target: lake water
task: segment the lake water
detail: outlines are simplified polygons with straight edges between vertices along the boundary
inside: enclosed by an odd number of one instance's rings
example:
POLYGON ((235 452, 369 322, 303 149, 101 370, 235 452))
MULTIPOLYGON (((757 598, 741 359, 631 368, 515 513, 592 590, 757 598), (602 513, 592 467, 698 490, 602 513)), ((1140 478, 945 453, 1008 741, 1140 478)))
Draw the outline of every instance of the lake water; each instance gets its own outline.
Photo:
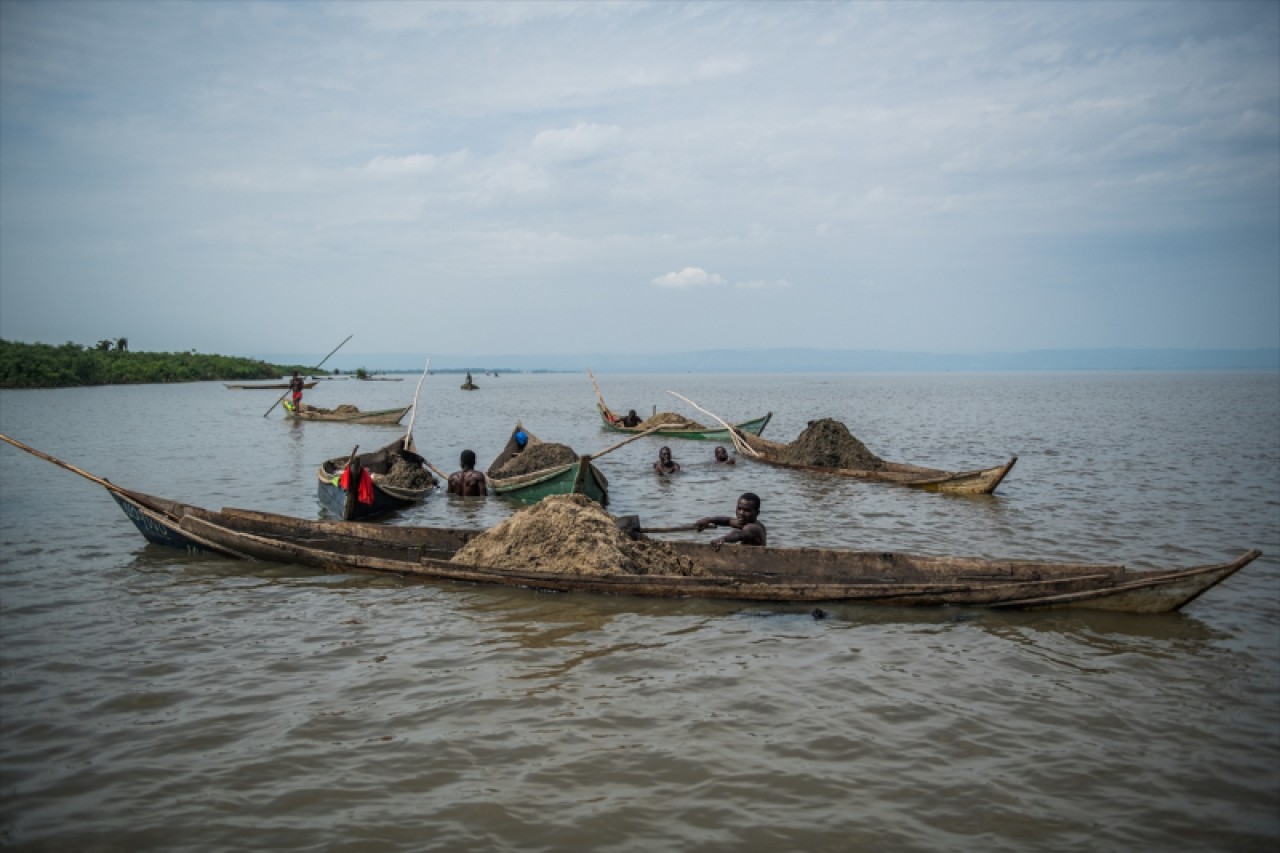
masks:
MULTIPOLYGON (((1225 561, 1254 546, 1265 555, 1179 613, 1167 615, 836 607, 821 621, 798 609, 544 593, 198 558, 147 545, 100 486, 0 443, 0 845, 8 850, 179 851, 658 850, 1277 850, 1280 826, 1280 373, 1267 372, 597 377, 614 409, 693 411, 665 392, 674 389, 733 421, 775 412, 765 436, 789 441, 814 417, 837 417, 882 458, 958 470, 1020 459, 994 497, 960 497, 712 460, 712 443, 669 442, 685 472, 664 480, 648 472, 662 442, 642 438, 599 459, 612 487, 611 510, 663 527, 731 511, 741 491, 759 493, 772 545, 821 545, 940 554, 1114 562, 1147 569, 1225 561)), ((273 394, 207 384, 0 392, 0 431, 117 484, 209 507, 240 506, 320 518, 314 471, 325 458, 389 443, 402 429, 282 421, 273 394)), ((419 447, 438 468, 453 470, 464 447, 487 466, 519 418, 537 436, 592 453, 619 439, 600 429, 586 375, 475 375, 480 391, 461 392, 456 374, 427 378, 413 429, 419 447)), ((383 408, 411 402, 418 377, 396 382, 324 381, 306 396, 314 405, 383 408)), ((464 501, 439 495, 391 522, 478 528, 512 512, 500 499, 464 501)))

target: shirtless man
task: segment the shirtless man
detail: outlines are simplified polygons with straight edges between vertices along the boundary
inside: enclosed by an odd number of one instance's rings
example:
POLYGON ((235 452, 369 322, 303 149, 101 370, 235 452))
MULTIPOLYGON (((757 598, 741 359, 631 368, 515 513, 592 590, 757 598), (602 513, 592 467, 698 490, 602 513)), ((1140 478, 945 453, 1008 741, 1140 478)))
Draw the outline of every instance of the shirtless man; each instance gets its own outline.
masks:
POLYGON ((656 474, 663 475, 667 475, 678 472, 682 469, 680 465, 672 459, 672 455, 669 447, 662 447, 659 452, 659 458, 653 465, 653 470, 656 474))
POLYGON ((728 543, 763 546, 767 544, 765 527, 758 520, 761 503, 760 498, 753 493, 748 492, 741 495, 737 502, 735 517, 706 517, 695 522, 695 529, 699 531, 712 526, 733 528, 729 533, 711 541, 712 548, 718 551, 723 544, 728 543))
POLYGON ((462 451, 460 458, 461 470, 449 475, 447 494, 463 496, 487 496, 487 485, 485 475, 481 472, 475 470, 475 453, 470 449, 462 451))
POLYGON ((626 416, 619 419, 618 423, 622 426, 630 428, 633 428, 639 425, 642 421, 634 409, 631 409, 626 416))
POLYGON ((723 446, 716 446, 714 453, 715 462, 732 465, 736 463, 735 459, 729 457, 726 450, 723 446))

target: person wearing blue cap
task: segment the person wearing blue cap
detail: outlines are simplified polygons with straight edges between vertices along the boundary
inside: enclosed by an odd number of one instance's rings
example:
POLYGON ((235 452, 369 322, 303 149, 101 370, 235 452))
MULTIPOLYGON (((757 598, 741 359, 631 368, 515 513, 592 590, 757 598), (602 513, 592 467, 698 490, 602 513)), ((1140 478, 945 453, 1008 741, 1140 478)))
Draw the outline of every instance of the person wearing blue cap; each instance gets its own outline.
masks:
POLYGON ((528 434, 523 430, 517 430, 514 435, 518 448, 522 451, 527 446, 528 440, 528 434))

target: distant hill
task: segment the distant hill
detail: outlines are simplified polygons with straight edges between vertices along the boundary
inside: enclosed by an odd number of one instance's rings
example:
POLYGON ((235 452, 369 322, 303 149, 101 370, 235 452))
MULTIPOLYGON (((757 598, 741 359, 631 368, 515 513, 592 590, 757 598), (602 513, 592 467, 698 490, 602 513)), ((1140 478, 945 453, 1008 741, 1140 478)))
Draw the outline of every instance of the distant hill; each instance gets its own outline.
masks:
MULTIPOLYGON (((597 353, 531 355, 509 354, 464 356, 429 353, 356 354, 337 353, 324 366, 348 372, 360 367, 373 371, 420 372, 429 354, 433 370, 582 371, 588 367, 599 373, 753 373, 892 372, 973 372, 1063 370, 1191 370, 1214 369, 1280 369, 1280 347, 1253 349, 1137 349, 1047 350, 954 354, 790 348, 761 350, 712 350, 657 354, 597 353)), ((315 363, 325 354, 277 353, 252 356, 278 364, 315 363)))

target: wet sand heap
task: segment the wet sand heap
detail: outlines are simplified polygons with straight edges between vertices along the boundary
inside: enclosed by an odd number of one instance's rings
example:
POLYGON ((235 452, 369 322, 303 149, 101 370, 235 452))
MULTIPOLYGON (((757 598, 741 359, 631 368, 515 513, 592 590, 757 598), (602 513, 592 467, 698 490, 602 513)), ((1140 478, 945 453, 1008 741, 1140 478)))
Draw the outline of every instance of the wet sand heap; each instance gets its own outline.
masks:
POLYGON ((791 464, 863 470, 879 470, 884 467, 884 461, 867 449, 863 443, 850 433, 845 424, 833 419, 825 418, 810 422, 798 438, 783 448, 780 456, 783 461, 791 464))
POLYGON ((704 425, 672 412, 662 412, 656 414, 639 424, 637 429, 644 431, 660 426, 677 425, 689 429, 706 429, 704 425))
POLYGON ((303 403, 299 407, 301 411, 307 411, 324 414, 356 414, 361 411, 355 405, 349 404, 341 404, 334 409, 328 409, 303 403))
POLYGON ((666 543, 654 541, 633 541, 617 526, 614 518, 599 505, 582 495, 549 496, 533 506, 522 509, 506 520, 476 537, 454 555, 451 562, 486 567, 533 570, 578 575, 707 575, 707 571, 677 553, 666 543))
POLYGON ((388 472, 379 477, 378 481, 381 485, 403 489, 422 489, 434 486, 436 481, 433 475, 421 465, 403 456, 396 456, 392 459, 388 472))
POLYGON ((562 444, 551 442, 542 442, 528 445, 524 450, 507 460, 502 467, 489 474, 499 480, 531 473, 568 464, 576 461, 579 457, 572 448, 562 444))

